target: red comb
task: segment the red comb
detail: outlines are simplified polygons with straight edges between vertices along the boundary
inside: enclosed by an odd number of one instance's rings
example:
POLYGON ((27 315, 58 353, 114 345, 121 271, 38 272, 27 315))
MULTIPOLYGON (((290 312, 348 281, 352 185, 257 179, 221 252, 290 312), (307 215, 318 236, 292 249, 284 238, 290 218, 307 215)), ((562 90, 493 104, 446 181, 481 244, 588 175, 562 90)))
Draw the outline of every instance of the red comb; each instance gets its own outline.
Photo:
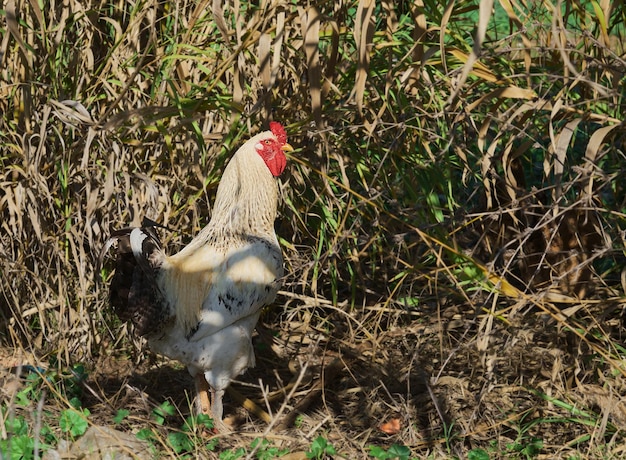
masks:
POLYGON ((275 135, 280 144, 282 145, 286 144, 287 140, 287 136, 285 130, 281 124, 273 121, 269 123, 269 124, 271 132, 275 135))

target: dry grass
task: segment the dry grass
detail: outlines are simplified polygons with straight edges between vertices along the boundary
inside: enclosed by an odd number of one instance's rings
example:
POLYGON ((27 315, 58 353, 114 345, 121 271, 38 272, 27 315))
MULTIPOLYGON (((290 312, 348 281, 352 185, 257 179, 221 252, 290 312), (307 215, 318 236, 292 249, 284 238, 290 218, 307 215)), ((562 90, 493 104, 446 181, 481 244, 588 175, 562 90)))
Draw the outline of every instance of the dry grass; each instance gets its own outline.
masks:
MULTIPOLYGON (((0 49, 0 339, 13 364, 40 363, 63 370, 83 362, 90 372, 82 403, 91 409, 90 423, 108 425, 118 408, 131 409, 127 431, 154 425, 152 409, 168 398, 183 414, 156 428, 163 452, 168 452, 167 433, 177 427, 188 410, 184 393, 191 385, 185 371, 148 355, 111 314, 96 257, 109 230, 150 218, 176 231, 161 234, 173 253, 207 222, 222 167, 241 141, 273 119, 286 123, 292 145, 300 147, 281 182, 283 202, 277 228, 284 250, 288 275, 277 306, 266 314, 257 339, 259 364, 234 387, 273 413, 272 430, 248 417, 239 422, 244 435, 221 438, 218 449, 249 448, 253 437, 263 436, 293 452, 305 451, 320 434, 348 458, 366 458, 370 446, 407 445, 414 457, 463 457, 482 449, 493 457, 621 458, 626 427, 623 308, 624 302, 625 132, 623 123, 625 68, 623 12, 610 2, 529 2, 451 1, 445 9, 438 1, 323 3, 187 1, 35 2, 10 0, 4 4, 0 49), (386 435, 380 425, 398 420, 400 432, 386 435)), ((17 408, 6 394, 3 416, 18 410, 36 419, 38 407, 17 408)), ((51 421, 67 399, 62 395, 45 401, 51 421)))

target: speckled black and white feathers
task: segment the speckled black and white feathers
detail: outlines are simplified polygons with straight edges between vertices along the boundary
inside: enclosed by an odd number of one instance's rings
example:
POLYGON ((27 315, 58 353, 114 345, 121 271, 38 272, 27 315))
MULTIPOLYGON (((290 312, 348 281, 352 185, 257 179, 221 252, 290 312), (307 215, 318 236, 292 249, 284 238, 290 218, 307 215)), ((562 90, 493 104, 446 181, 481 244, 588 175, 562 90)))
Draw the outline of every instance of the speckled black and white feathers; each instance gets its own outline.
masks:
POLYGON ((159 329, 167 321, 168 313, 168 306, 156 280, 165 257, 161 248, 161 244, 153 226, 147 226, 139 228, 127 228, 114 231, 104 247, 104 252, 114 248, 115 254, 115 271, 110 286, 110 302, 117 316, 124 321, 130 321, 135 327, 135 332, 143 337, 159 329))

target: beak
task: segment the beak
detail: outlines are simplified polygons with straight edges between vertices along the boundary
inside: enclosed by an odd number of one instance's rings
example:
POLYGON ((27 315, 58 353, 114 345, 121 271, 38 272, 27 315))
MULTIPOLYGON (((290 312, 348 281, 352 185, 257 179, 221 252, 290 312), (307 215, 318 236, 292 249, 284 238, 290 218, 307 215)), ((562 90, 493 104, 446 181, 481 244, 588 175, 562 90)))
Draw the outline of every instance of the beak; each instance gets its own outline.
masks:
POLYGON ((282 151, 287 152, 293 152, 294 150, 294 149, 290 144, 286 143, 281 147, 281 149, 282 151))

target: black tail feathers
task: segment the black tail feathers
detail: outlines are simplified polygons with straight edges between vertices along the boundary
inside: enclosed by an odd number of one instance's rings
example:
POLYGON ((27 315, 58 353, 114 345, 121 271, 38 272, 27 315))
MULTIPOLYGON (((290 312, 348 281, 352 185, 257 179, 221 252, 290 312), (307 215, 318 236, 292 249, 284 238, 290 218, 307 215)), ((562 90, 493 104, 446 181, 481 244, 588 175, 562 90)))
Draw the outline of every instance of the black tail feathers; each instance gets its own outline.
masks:
POLYGON ((166 304, 158 283, 158 276, 165 257, 160 241, 153 226, 149 222, 143 221, 147 226, 139 228, 133 227, 114 231, 103 247, 100 260, 113 248, 115 252, 114 265, 115 272, 111 280, 110 289, 110 302, 117 316, 124 321, 130 321, 135 327, 137 333, 143 336, 158 329, 166 317, 166 304))

